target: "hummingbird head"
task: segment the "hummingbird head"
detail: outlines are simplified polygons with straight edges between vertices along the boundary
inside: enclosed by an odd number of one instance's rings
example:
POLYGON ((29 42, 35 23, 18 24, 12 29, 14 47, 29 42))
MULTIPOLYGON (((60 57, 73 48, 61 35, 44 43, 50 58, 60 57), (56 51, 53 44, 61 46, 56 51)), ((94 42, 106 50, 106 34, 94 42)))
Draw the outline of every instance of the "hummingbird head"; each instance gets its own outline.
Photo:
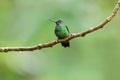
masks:
POLYGON ((63 21, 64 20, 58 19, 58 20, 54 22, 57 24, 61 24, 63 21))
POLYGON ((48 19, 51 21, 57 24, 60 24, 64 21, 61 19, 59 19, 55 21, 55 20, 48 19))

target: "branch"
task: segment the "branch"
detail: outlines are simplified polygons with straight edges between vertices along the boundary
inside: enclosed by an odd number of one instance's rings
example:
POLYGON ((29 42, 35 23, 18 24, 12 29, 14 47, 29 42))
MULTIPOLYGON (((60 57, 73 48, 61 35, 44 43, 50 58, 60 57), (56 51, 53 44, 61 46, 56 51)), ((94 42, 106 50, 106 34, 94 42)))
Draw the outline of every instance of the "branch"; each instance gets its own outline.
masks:
POLYGON ((110 16, 109 16, 102 22, 96 26, 85 31, 78 33, 76 33, 72 34, 65 38, 64 39, 54 40, 50 42, 36 45, 35 46, 23 47, 0 47, 0 52, 17 51, 30 51, 39 50, 43 48, 51 47, 59 43, 64 42, 68 40, 70 40, 74 38, 80 37, 84 37, 85 35, 95 31, 99 29, 104 27, 104 25, 105 25, 112 20, 115 15, 117 14, 118 10, 120 7, 120 0, 118 0, 117 4, 116 4, 114 9, 113 10, 113 11, 110 16))

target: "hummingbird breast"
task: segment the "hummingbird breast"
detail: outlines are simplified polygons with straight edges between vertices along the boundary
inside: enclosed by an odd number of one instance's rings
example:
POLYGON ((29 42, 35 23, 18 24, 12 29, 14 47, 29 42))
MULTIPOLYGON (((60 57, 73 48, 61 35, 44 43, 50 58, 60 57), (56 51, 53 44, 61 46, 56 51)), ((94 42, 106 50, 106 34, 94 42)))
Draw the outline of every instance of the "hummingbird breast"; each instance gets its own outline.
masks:
POLYGON ((68 32, 65 26, 56 26, 55 31, 55 35, 60 39, 61 39, 65 38, 68 34, 68 32))

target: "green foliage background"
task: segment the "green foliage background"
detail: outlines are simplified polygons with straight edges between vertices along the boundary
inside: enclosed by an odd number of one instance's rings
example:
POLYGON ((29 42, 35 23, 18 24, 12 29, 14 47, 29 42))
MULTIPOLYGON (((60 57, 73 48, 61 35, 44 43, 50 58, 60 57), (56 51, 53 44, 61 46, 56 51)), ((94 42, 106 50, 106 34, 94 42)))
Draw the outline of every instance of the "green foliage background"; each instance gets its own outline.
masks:
MULTIPOLYGON (((54 47, 35 51, 31 52, 16 52, 0 53, 0 80, 120 80, 120 36, 119 38, 120 30, 120 10, 115 18, 108 24, 102 29, 87 35, 83 38, 78 38, 71 40, 71 48, 64 48, 59 44, 55 45, 54 47)), ((50 41, 56 39, 54 32, 54 28, 55 24, 49 21, 48 19, 57 19, 62 18, 69 27, 71 33, 75 33, 83 31, 91 27, 95 26, 105 19, 112 11, 117 1, 118 0, 0 0, 0 47, 17 46, 28 46, 50 41)))

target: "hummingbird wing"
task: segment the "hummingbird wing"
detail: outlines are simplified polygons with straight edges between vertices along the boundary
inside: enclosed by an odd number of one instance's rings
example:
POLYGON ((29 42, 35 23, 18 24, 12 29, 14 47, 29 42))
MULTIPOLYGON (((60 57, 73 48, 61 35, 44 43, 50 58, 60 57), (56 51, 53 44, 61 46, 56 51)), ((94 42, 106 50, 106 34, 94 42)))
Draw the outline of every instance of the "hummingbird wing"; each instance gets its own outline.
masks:
POLYGON ((67 26, 66 27, 66 28, 69 34, 70 34, 70 32, 67 26))

